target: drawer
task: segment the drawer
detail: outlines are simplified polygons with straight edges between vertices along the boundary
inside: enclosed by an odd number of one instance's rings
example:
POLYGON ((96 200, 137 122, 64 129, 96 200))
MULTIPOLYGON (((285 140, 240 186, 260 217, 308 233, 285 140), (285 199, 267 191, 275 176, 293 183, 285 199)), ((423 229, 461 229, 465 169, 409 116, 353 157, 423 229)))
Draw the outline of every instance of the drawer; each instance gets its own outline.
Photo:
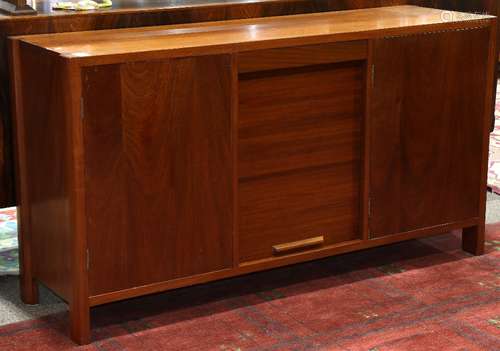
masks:
POLYGON ((360 132, 364 108, 364 63, 353 62, 330 65, 246 75, 240 75, 239 88, 238 159, 239 176, 243 178, 249 178, 300 169, 354 161, 359 158, 360 132))
POLYGON ((281 48, 251 51, 238 54, 238 69, 240 73, 253 72, 306 66, 350 61, 363 60, 367 58, 368 53, 366 41, 350 41, 352 42, 329 43, 285 48, 281 48))
POLYGON ((359 221, 360 197, 360 162, 353 162, 318 168, 302 170, 250 180, 240 180, 239 187, 239 253, 241 262, 247 262, 330 245, 360 238, 359 221))

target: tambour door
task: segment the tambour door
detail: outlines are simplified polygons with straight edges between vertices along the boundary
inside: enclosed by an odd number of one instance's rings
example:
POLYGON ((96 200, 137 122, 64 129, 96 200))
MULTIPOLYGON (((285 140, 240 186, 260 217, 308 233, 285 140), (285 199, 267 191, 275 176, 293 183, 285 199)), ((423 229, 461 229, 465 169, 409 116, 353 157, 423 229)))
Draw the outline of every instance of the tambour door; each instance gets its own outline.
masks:
POLYGON ((487 66, 490 35, 489 29, 484 28, 384 38, 374 41, 374 80, 371 110, 370 205, 370 237, 378 237, 458 222, 480 217, 480 195, 482 180, 482 167, 486 161, 484 152, 485 130, 486 103, 488 97, 487 78, 487 66))
POLYGON ((231 86, 230 61, 229 55, 221 55, 143 62, 136 62, 85 68, 83 73, 84 107, 84 120, 87 226, 89 250, 89 294, 94 295, 232 267, 233 200, 230 90, 231 86))
POLYGON ((239 55, 238 173, 239 253, 241 262, 248 262, 315 250, 360 239, 360 197, 362 125, 364 109, 366 42, 362 41, 256 51, 239 55))

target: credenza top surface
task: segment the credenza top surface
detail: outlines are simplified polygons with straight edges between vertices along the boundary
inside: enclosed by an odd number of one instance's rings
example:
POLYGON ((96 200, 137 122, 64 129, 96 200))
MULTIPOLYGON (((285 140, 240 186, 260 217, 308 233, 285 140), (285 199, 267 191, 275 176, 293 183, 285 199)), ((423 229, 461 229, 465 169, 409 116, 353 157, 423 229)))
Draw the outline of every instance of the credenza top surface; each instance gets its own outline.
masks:
POLYGON ((394 35, 405 35, 430 31, 487 26, 494 16, 470 14, 406 5, 366 9, 238 20, 189 24, 82 32, 36 35, 17 37, 22 41, 48 50, 69 59, 88 61, 105 57, 136 59, 147 58, 142 56, 153 53, 175 56, 211 54, 226 52, 234 52, 294 45, 303 45, 338 41, 355 40, 394 35))

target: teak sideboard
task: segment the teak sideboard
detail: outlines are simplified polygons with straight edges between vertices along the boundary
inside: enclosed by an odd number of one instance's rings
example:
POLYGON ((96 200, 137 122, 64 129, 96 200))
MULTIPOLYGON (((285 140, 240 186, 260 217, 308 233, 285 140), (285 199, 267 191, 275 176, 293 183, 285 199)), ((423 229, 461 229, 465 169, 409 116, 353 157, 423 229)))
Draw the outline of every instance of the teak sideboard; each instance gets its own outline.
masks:
POLYGON ((123 299, 454 230, 463 229, 463 249, 474 254, 483 253, 488 145, 494 98, 497 26, 495 17, 454 13, 413 6, 394 7, 184 25, 18 37, 10 40, 14 113, 20 192, 20 231, 23 301, 37 303, 37 283, 43 283, 69 303, 72 339, 81 344, 90 342, 89 308, 123 299))

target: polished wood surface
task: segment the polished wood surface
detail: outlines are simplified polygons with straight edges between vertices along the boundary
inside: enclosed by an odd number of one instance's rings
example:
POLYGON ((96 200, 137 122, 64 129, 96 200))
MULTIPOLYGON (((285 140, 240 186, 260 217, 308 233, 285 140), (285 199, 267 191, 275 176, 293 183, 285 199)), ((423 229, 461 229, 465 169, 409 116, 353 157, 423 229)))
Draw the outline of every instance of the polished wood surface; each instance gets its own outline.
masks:
POLYGON ((86 233, 83 219, 85 206, 82 201, 83 181, 81 131, 75 123, 75 96, 79 96, 80 85, 72 65, 68 65, 45 51, 13 41, 11 48, 13 67, 11 74, 14 81, 21 81, 36 74, 40 79, 16 85, 13 93, 17 152, 18 169, 22 171, 19 179, 18 196, 20 202, 18 207, 21 261, 21 295, 25 303, 38 304, 38 282, 46 285, 69 304, 71 321, 71 337, 79 343, 88 343, 90 339, 90 325, 86 261, 86 233), (43 187, 33 183, 31 176, 44 183, 43 187), (46 95, 40 95, 39 91, 44 91, 46 95))
MULTIPOLYGON (((48 286, 66 301, 70 299, 71 282, 67 279, 70 272, 71 221, 69 215, 70 210, 69 167, 66 167, 69 158, 66 135, 67 122, 64 116, 64 103, 63 70, 59 69, 60 62, 47 52, 34 47, 22 45, 13 49, 18 65, 13 73, 16 79, 23 80, 36 74, 39 79, 17 86, 15 99, 19 108, 15 113, 17 122, 16 131, 21 173, 19 190, 21 229, 20 243, 22 251, 26 250, 22 256, 23 260, 29 260, 35 262, 44 262, 43 265, 28 263, 29 271, 21 277, 29 287, 33 277, 48 286), (43 187, 35 186, 31 181, 35 178, 44 183, 43 187), (58 218, 58 221, 47 221, 47 218, 58 218), (47 95, 38 94, 43 90, 47 95)), ((30 295, 28 287, 25 294, 27 302, 37 303, 37 299, 30 295)))
POLYGON ((159 55, 179 56, 223 52, 231 49, 240 51, 296 45, 300 43, 308 44, 351 40, 386 35, 415 33, 423 28, 433 30, 467 27, 487 26, 490 16, 476 15, 462 16, 458 13, 449 12, 454 21, 444 18, 441 10, 411 6, 396 6, 359 10, 240 20, 193 25, 166 26, 81 33, 64 33, 49 35, 32 36, 20 39, 27 43, 45 48, 64 57, 90 64, 105 64, 126 59, 153 59, 159 55))
POLYGON ((242 181, 254 178, 297 170, 359 161, 360 157, 359 143, 360 139, 360 125, 363 113, 363 84, 364 78, 363 63, 353 63, 324 65, 292 70, 279 70, 262 74, 240 75, 239 88, 239 133, 238 137, 239 159, 239 176, 242 181))
POLYGON ((368 55, 368 46, 366 41, 354 41, 350 42, 343 42, 331 44, 311 45, 287 48, 283 48, 264 50, 246 51, 238 55, 238 69, 239 73, 266 71, 278 69, 302 67, 314 65, 353 61, 366 59, 368 55))
MULTIPOLYGON (((356 250, 464 228, 464 249, 480 255, 484 222, 488 131, 493 98, 493 78, 496 50, 496 19, 485 15, 437 20, 439 11, 405 6, 355 12, 317 14, 215 23, 82 34, 89 42, 79 41, 80 48, 93 48, 95 56, 81 57, 66 49, 71 34, 13 39, 14 96, 18 141, 19 170, 45 166, 33 158, 35 152, 25 135, 38 127, 38 109, 53 100, 34 97, 26 87, 32 76, 22 74, 23 60, 30 60, 30 72, 46 67, 30 53, 41 52, 61 74, 52 84, 65 92, 60 114, 47 109, 53 119, 63 119, 63 174, 56 167, 39 170, 55 178, 65 176, 68 191, 65 216, 69 219, 69 272, 65 282, 69 287, 72 338, 79 343, 88 343, 90 306, 356 250), (416 186, 408 191, 421 222, 408 220, 406 209, 378 207, 383 196, 390 202, 395 190, 381 180, 395 177, 385 159, 394 155, 398 146, 407 157, 402 162, 400 178, 416 186), (431 214, 417 204, 427 203, 441 194, 454 203, 431 214), (449 175, 467 196, 449 195, 448 187, 433 186, 449 175), (470 166, 451 174, 459 151, 470 166), (124 43, 131 51, 102 45, 111 40, 124 43), (389 216, 401 216, 398 222, 406 224, 393 232, 389 216), (443 99, 448 97, 460 107, 434 99, 433 92, 443 99), (463 66, 474 63, 477 67, 464 75, 463 66), (408 138, 413 137, 422 146, 417 151, 408 138), (410 65, 420 60, 423 66, 419 72, 410 65), (430 135, 438 141, 424 144, 423 138, 430 135), (390 137, 400 129, 406 138, 390 137), (432 171, 422 176, 422 164, 432 171), (436 150, 436 159, 431 159, 429 149, 436 150), (422 181, 423 177, 436 179, 435 183, 422 181), (422 108, 422 96, 430 101, 422 108), (287 249, 278 254, 275 247, 287 249), (393 63, 400 59, 407 65, 393 63)), ((33 281, 38 280, 36 267, 51 258, 32 255, 24 261, 23 291, 34 296, 33 281)), ((43 182, 26 171, 20 194, 28 203, 45 191, 43 182)), ((23 226, 24 248, 45 234, 32 226, 32 213, 20 211, 23 226)), ((61 214, 47 211, 47 222, 57 223, 61 214)), ((49 148, 52 143, 40 138, 40 148, 49 148)), ((37 211, 44 211, 52 205, 46 200, 37 211)))
POLYGON ((239 220, 240 260, 244 262, 255 261, 273 256, 273 246, 281 243, 297 241, 320 235, 325 237, 325 246, 360 239, 359 224, 359 205, 360 201, 359 190, 360 178, 359 164, 354 163, 341 164, 297 171, 248 181, 240 182, 239 191, 239 220))
POLYGON ((114 0, 112 9, 107 10, 79 12, 63 11, 51 11, 50 1, 35 1, 35 7, 39 13, 35 16, 14 16, 0 15, 0 157, 0 206, 15 205, 15 186, 14 161, 12 151, 12 123, 9 92, 9 69, 7 55, 7 36, 18 35, 82 31, 198 22, 274 16, 307 13, 409 4, 461 11, 469 11, 497 15, 499 0, 332 0, 245 0, 146 0, 142 1, 126 0, 114 0))
POLYGON ((388 236, 370 240, 356 240, 344 242, 326 247, 312 247, 308 250, 301 250, 287 254, 248 263, 243 263, 233 269, 214 272, 152 284, 111 293, 94 296, 89 299, 91 306, 96 306, 115 301, 151 294, 162 292, 169 290, 237 276, 269 269, 280 267, 342 254, 385 245, 400 241, 409 240, 436 235, 478 224, 477 218, 465 221, 428 228, 407 233, 402 233, 392 236, 388 236))
MULTIPOLYGON (((64 60, 59 67, 63 74, 63 97, 61 103, 64 107, 64 115, 66 126, 65 130, 67 161, 65 165, 68 173, 69 205, 68 215, 70 219, 71 244, 70 249, 71 294, 69 302, 70 318, 70 334, 73 340, 80 344, 86 344, 90 342, 90 306, 88 298, 89 294, 88 263, 89 256, 88 245, 86 204, 85 153, 85 141, 83 137, 83 127, 81 121, 82 113, 82 77, 80 67, 64 60)), ((58 173, 52 175, 57 179, 58 173)), ((51 219, 57 221, 57 217, 51 219)))
POLYGON ((376 237, 452 222, 480 216, 479 186, 484 175, 481 171, 483 139, 489 137, 483 133, 483 125, 470 116, 485 116, 484 98, 487 94, 487 67, 483 63, 488 61, 490 32, 488 28, 479 30, 430 34, 426 36, 397 37, 376 40, 374 50, 375 77, 372 109, 371 186, 371 236, 376 237), (410 66, 413 74, 407 73, 410 66))
MULTIPOLYGON (((239 205, 240 260, 244 262, 273 256, 273 246, 280 243, 296 241, 324 234, 326 246, 359 238, 360 126, 362 118, 364 70, 363 62, 327 64, 309 66, 304 68, 268 70, 268 65, 260 72, 240 74, 239 89, 239 131, 238 135, 239 205)), ((318 50, 313 46, 311 51, 303 48, 291 51, 301 58, 290 62, 303 62, 318 50)), ((365 41, 353 47, 353 52, 357 54, 358 46, 366 46, 365 41)), ((275 51, 268 55, 264 49, 259 57, 271 57, 275 51)), ((290 51, 286 51, 283 58, 273 63, 284 62, 290 51)), ((243 65, 244 70, 248 69, 248 64, 243 65)))
MULTIPOLYGON (((9 49, 10 55, 9 59, 11 68, 10 75, 14 81, 19 81, 13 88, 11 96, 12 100, 14 123, 14 128, 15 136, 14 141, 19 157, 16 157, 16 169, 20 172, 16 180, 17 197, 20 203, 28 204, 27 192, 21 193, 21 189, 26 189, 28 184, 26 174, 27 174, 26 163, 19 160, 26 157, 25 143, 21 141, 25 139, 24 122, 24 118, 22 112, 22 92, 21 83, 22 79, 21 70, 22 72, 19 54, 19 41, 13 41, 9 49)), ((20 274, 20 288, 21 300, 25 303, 30 304, 34 304, 38 303, 38 286, 34 281, 32 258, 33 254, 28 222, 29 216, 29 206, 17 206, 18 216, 18 242, 20 247, 19 254, 20 274), (26 219, 21 221, 22 218, 26 219)))
POLYGON ((94 295, 232 267, 232 183, 230 99, 231 94, 230 55, 158 61, 154 63, 129 63, 121 65, 92 67, 84 70, 84 134, 86 149, 87 216, 88 220, 90 274, 90 295, 94 295))

